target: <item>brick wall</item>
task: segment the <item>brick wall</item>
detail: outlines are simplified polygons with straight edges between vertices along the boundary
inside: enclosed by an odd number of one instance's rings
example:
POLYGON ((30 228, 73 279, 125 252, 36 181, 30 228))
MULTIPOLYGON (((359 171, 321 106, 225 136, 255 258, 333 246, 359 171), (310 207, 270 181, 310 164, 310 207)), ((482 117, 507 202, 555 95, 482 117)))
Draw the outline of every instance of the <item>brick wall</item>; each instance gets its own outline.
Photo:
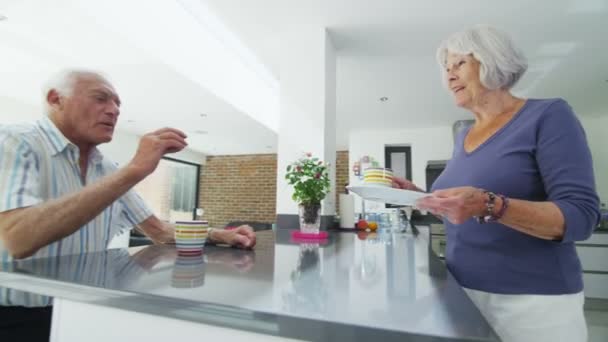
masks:
MULTIPOLYGON (((222 227, 231 221, 243 221, 276 222, 276 193, 277 159, 276 154, 260 154, 258 155, 215 156, 207 157, 206 164, 201 167, 200 188, 200 206, 205 210, 204 217, 214 227, 222 227)), ((336 183, 337 193, 343 192, 344 185, 348 180, 348 151, 338 151, 336 158, 336 183)))
POLYGON ((208 220, 213 227, 222 227, 231 221, 244 221, 275 222, 276 212, 276 194, 277 158, 276 154, 261 154, 259 155, 210 156, 206 160, 206 164, 201 167, 200 188, 200 206, 205 210, 204 218, 208 220))
POLYGON ((348 164, 349 162, 349 151, 337 151, 336 154, 336 207, 336 214, 339 215, 339 194, 344 192, 344 187, 347 182, 348 184, 349 168, 348 164))

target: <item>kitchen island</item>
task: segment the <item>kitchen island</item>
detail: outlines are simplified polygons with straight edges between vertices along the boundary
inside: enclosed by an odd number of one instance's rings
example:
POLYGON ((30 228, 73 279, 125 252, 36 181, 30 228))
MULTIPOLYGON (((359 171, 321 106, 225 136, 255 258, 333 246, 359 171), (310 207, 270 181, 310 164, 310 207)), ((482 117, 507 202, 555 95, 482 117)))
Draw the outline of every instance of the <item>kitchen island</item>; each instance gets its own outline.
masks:
POLYGON ((185 338, 259 341, 280 340, 347 341, 498 341, 492 329, 430 248, 428 227, 421 227, 419 236, 403 233, 377 233, 331 232, 328 239, 315 242, 294 240, 287 229, 258 232, 258 244, 253 251, 208 245, 201 257, 180 257, 173 246, 149 246, 51 258, 2 263, 0 273, 0 286, 11 289, 3 291, 1 299, 30 306, 42 305, 54 301, 52 341, 117 341, 151 338, 155 340, 185 338))

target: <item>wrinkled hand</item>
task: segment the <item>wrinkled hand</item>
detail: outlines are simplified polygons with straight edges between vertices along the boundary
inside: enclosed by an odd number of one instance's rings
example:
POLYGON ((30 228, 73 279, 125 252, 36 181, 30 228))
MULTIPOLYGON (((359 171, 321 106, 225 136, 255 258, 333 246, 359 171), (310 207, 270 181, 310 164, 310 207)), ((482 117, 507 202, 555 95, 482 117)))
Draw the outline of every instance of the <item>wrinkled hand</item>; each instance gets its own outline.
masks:
POLYGON ((144 135, 140 140, 138 150, 129 165, 139 174, 137 175, 143 178, 152 173, 156 168, 160 160, 165 154, 178 152, 185 148, 187 144, 185 140, 186 134, 179 130, 171 128, 164 128, 144 135))
POLYGON ((392 183, 392 187, 394 188, 407 190, 418 191, 422 191, 422 190, 418 188, 415 184, 408 180, 403 178, 397 177, 393 177, 392 183))
POLYGON ((485 200, 486 202, 486 196, 481 189, 470 187, 459 187, 435 191, 429 196, 419 199, 416 203, 416 207, 420 209, 427 210, 436 215, 444 217, 453 224, 461 224, 472 217, 484 215, 486 211, 485 200))
POLYGON ((225 243, 235 247, 244 248, 253 248, 256 243, 256 236, 254 230, 248 225, 242 225, 234 229, 222 231, 222 235, 221 240, 225 243))

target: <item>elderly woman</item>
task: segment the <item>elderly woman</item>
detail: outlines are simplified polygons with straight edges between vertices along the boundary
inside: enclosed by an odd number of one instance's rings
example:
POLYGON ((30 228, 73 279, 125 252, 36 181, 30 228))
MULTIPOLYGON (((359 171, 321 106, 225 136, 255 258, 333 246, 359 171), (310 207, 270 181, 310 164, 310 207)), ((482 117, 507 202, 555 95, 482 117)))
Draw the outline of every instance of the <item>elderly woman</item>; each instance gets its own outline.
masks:
MULTIPOLYGON (((433 186, 433 194, 418 201, 417 206, 444 218, 448 239, 446 258, 448 268, 502 339, 506 341, 586 341, 587 332, 583 310, 584 297, 581 265, 573 242, 587 239, 599 220, 599 201, 595 189, 591 155, 583 129, 569 105, 563 99, 524 99, 513 96, 510 91, 528 67, 525 60, 506 34, 491 28, 479 27, 454 34, 440 45, 437 57, 444 74, 444 80, 457 105, 472 112, 475 118, 475 124, 457 137, 452 158, 433 186)), ((399 178, 393 186, 416 191, 414 184, 399 178)))

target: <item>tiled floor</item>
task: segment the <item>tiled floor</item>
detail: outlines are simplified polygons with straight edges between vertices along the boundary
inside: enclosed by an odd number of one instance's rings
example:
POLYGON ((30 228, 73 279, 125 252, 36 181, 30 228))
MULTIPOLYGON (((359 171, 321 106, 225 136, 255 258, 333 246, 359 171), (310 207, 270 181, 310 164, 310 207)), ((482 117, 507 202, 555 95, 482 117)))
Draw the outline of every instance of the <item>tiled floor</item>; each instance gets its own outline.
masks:
POLYGON ((588 297, 585 304, 585 314, 587 322, 589 335, 589 342, 604 342, 608 341, 608 300, 589 299, 588 297))

